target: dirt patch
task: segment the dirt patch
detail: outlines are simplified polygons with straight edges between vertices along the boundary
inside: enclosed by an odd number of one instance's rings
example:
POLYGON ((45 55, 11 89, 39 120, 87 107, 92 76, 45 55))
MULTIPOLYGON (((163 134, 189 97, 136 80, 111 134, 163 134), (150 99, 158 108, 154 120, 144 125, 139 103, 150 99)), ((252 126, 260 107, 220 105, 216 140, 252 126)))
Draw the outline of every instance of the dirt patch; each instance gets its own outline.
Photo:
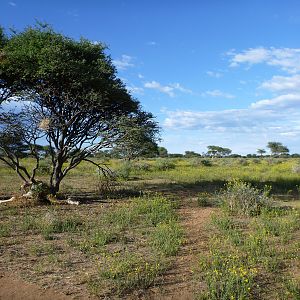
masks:
POLYGON ((3 273, 5 274, 0 274, 0 299, 3 300, 42 300, 40 299, 47 300, 69 300, 73 298, 67 296, 58 292, 58 291, 51 289, 44 289, 34 284, 28 283, 22 280, 17 278, 11 274, 7 273, 3 273))
POLYGON ((186 234, 186 242, 175 259, 173 267, 165 275, 161 284, 149 290, 146 295, 146 299, 183 300, 194 299, 195 291, 201 289, 201 282, 195 282, 194 273, 194 269, 197 265, 198 258, 201 253, 207 251, 208 247, 209 232, 206 229, 206 224, 209 222, 211 213, 217 209, 211 207, 203 208, 197 206, 197 199, 193 198, 188 198, 183 200, 183 203, 180 209, 178 210, 183 228, 186 234))

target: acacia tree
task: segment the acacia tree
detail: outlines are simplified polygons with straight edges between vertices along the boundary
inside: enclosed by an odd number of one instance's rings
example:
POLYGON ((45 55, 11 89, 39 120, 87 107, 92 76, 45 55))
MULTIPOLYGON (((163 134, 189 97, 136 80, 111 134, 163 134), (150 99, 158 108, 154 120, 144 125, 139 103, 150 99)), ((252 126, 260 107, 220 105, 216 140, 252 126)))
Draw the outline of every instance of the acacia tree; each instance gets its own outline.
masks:
POLYGON ((279 142, 268 142, 267 148, 269 148, 273 156, 274 155, 280 155, 287 154, 289 153, 289 149, 281 143, 279 142))
POLYGON ((264 153, 265 155, 266 151, 265 149, 257 149, 257 153, 262 157, 264 153))
POLYGON ((224 148, 219 146, 211 145, 206 147, 208 148, 208 150, 207 154, 210 156, 216 157, 217 156, 227 156, 231 154, 232 150, 228 148, 224 148))
MULTIPOLYGON (((135 120, 135 126, 142 128, 151 124, 148 135, 150 139, 155 140, 158 129, 157 125, 152 114, 143 112, 138 101, 131 96, 120 79, 116 78, 116 70, 111 61, 110 57, 105 54, 105 46, 101 44, 94 44, 84 39, 76 41, 55 32, 48 26, 42 26, 38 25, 7 37, 1 49, 0 62, 0 74, 2 89, 6 89, 10 95, 6 99, 16 99, 23 103, 30 103, 24 112, 29 120, 34 120, 32 128, 36 128, 44 137, 47 142, 52 164, 52 170, 49 180, 50 192, 55 195, 59 191, 60 183, 70 170, 76 167, 83 161, 87 161, 99 167, 105 173, 109 172, 106 168, 89 158, 94 153, 104 148, 108 148, 121 143, 126 134, 121 125, 124 119, 135 120)), ((23 123, 23 130, 27 133, 28 127, 23 123)), ((34 183, 31 178, 25 180, 30 184, 34 183)))
POLYGON ((115 144, 114 149, 114 154, 118 156, 127 160, 131 160, 137 157, 145 155, 149 155, 157 152, 157 145, 153 138, 154 133, 158 134, 159 132, 157 125, 149 119, 149 113, 144 112, 132 117, 121 118, 118 126, 120 131, 122 134, 122 139, 115 144))

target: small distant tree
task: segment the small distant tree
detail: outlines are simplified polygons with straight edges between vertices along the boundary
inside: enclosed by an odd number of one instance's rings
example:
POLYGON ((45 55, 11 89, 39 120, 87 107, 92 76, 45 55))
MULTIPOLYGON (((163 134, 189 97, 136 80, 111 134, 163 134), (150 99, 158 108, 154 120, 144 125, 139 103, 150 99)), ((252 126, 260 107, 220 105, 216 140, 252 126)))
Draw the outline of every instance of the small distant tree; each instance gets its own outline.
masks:
POLYGON ((262 157, 266 152, 266 150, 264 149, 257 149, 257 153, 262 157))
POLYGON ((157 152, 158 150, 158 156, 161 157, 168 157, 168 152, 166 148, 164 147, 160 147, 162 146, 158 147, 157 152))
POLYGON ((187 158, 197 157, 201 157, 201 154, 198 153, 193 151, 185 151, 185 155, 183 155, 187 158))
POLYGON ((231 149, 227 148, 219 147, 221 146, 209 145, 211 146, 207 146, 208 150, 207 153, 209 156, 216 157, 221 157, 230 155, 232 151, 231 149))
POLYGON ((268 144, 267 146, 270 150, 272 155, 276 156, 281 155, 287 154, 289 153, 289 149, 281 143, 279 142, 268 142, 268 144))

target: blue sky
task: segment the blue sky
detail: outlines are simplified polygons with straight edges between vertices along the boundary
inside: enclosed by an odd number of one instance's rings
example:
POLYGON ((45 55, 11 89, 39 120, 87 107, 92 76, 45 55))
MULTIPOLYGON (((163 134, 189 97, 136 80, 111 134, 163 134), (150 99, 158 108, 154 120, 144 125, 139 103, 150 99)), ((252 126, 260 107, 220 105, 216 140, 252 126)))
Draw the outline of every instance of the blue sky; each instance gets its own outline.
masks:
POLYGON ((255 153, 258 148, 265 148, 268 141, 278 141, 288 146, 291 152, 300 152, 300 2, 296 0, 244 0, 191 0, 181 1, 103 0, 69 1, 0 0, 1 19, 0 24, 6 28, 12 27, 18 30, 35 23, 36 19, 51 24, 55 30, 76 39, 82 36, 94 42, 104 42, 108 47, 107 53, 111 56, 118 70, 118 74, 123 80, 133 95, 139 99, 144 109, 153 112, 162 128, 162 144, 172 153, 182 153, 187 150, 205 153, 207 145, 217 145, 230 148, 235 153, 255 153))

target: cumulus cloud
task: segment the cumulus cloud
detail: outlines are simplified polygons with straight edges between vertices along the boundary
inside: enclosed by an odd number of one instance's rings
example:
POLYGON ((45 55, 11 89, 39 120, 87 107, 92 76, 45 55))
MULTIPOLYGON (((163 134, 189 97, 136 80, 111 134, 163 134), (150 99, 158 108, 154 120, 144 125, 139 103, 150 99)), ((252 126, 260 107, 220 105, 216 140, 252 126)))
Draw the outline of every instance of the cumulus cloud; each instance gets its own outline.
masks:
POLYGON ((258 47, 256 48, 251 48, 239 53, 237 53, 234 49, 226 54, 231 57, 230 62, 230 67, 235 67, 245 63, 250 65, 262 63, 269 65, 278 67, 287 72, 291 73, 295 73, 300 71, 300 48, 276 48, 272 47, 270 48, 258 47))
POLYGON ((271 91, 274 92, 285 92, 300 91, 300 75, 296 75, 288 77, 282 76, 274 76, 269 80, 263 82, 260 87, 271 91))
POLYGON ((177 130, 200 130, 204 132, 219 133, 224 133, 224 137, 236 134, 259 135, 263 134, 267 135, 280 136, 287 138, 292 138, 300 134, 300 94, 287 94, 268 99, 261 100, 251 104, 249 107, 242 109, 229 109, 217 111, 190 111, 186 110, 170 111, 165 111, 166 117, 163 125, 168 129, 177 130))
POLYGON ((300 106, 300 93, 298 94, 286 94, 282 95, 269 99, 264 99, 251 104, 251 108, 258 109, 273 109, 294 108, 299 108, 300 106))
POLYGON ((192 92, 191 90, 184 87, 178 83, 172 83, 168 85, 163 85, 156 81, 152 81, 150 82, 146 82, 144 85, 145 88, 154 89, 166 94, 171 97, 175 97, 175 91, 179 91, 183 93, 186 93, 191 94, 192 92))
POLYGON ((154 89, 166 94, 170 96, 170 97, 174 97, 175 95, 174 90, 175 89, 169 86, 164 86, 159 83, 160 82, 154 81, 150 81, 152 82, 146 82, 144 85, 145 88, 154 89))
POLYGON ((202 97, 218 97, 230 99, 235 98, 235 96, 229 93, 226 93, 216 89, 214 90, 210 90, 206 91, 200 95, 204 96, 202 97))
POLYGON ((8 2, 9 5, 15 7, 18 5, 16 3, 11 1, 12 2, 8 2))
POLYGON ((132 57, 128 55, 123 54, 120 59, 113 60, 113 64, 120 70, 125 70, 130 67, 133 67, 134 65, 132 61, 133 61, 133 57, 132 57))

